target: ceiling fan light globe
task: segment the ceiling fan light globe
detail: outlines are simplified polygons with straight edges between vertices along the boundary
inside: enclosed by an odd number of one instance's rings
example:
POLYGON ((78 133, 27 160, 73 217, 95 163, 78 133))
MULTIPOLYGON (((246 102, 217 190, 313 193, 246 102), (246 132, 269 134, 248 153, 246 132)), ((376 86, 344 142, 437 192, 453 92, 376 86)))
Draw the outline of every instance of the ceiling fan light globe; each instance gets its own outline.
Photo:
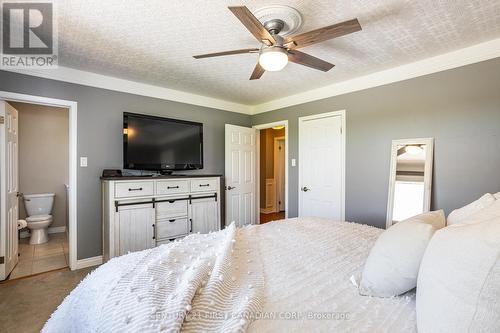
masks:
POLYGON ((288 56, 286 50, 282 48, 278 47, 273 47, 266 49, 262 50, 259 57, 259 64, 267 71, 279 71, 283 69, 287 65, 288 61, 288 56))

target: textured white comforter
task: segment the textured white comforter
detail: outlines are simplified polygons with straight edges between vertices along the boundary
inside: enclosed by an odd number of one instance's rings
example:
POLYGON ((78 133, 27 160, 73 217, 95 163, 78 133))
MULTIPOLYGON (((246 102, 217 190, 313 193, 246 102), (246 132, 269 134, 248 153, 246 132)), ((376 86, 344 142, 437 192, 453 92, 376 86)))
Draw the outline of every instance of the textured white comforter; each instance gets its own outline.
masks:
POLYGON ((400 297, 385 299, 360 296, 350 280, 351 276, 359 276, 368 252, 382 230, 358 224, 310 218, 293 219, 237 229, 233 225, 219 232, 206 235, 191 235, 178 242, 112 259, 90 274, 63 302, 45 325, 43 332, 174 332, 178 331, 195 332, 205 331, 224 332, 246 331, 257 332, 297 331, 336 332, 416 332, 414 293, 400 297))

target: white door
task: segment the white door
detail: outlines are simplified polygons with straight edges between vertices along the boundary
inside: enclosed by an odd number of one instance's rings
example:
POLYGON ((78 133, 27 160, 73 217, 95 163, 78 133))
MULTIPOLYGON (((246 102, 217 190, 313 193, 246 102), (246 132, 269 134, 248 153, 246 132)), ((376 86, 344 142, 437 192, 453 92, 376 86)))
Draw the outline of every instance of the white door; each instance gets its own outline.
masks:
POLYGON ((18 216, 18 145, 18 111, 4 101, 0 101, 0 196, 1 200, 0 207, 0 280, 4 280, 7 277, 18 262, 18 230, 17 226, 18 216))
POLYGON ((333 113, 299 118, 299 216, 311 216, 328 218, 336 220, 344 220, 344 213, 343 182, 344 149, 342 128, 343 118, 343 113, 333 113))
POLYGON ((256 192, 256 172, 255 167, 256 145, 256 131, 255 129, 225 124, 225 165, 226 199, 226 226, 235 221, 237 226, 241 226, 256 223, 256 206, 255 202, 256 192))
POLYGON ((275 152, 274 156, 275 166, 276 195, 276 207, 277 212, 285 211, 285 139, 280 139, 275 141, 275 152))

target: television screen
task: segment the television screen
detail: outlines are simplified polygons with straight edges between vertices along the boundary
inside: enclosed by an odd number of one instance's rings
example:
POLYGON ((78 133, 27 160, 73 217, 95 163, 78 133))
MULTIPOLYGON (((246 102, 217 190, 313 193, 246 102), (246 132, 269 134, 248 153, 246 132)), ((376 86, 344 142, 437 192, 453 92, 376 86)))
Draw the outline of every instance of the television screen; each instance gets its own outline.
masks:
POLYGON ((203 124, 194 122, 130 113, 124 113, 123 130, 124 164, 124 168, 129 169, 152 170, 184 170, 199 169, 203 168, 203 124))

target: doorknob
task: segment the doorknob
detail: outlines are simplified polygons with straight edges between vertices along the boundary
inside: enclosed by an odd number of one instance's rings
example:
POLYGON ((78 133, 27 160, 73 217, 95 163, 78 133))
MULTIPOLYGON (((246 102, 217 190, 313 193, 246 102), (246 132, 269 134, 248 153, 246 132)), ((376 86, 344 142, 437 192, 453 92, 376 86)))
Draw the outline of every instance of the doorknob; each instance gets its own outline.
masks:
POLYGON ((311 190, 305 186, 301 188, 301 191, 306 192, 311 190))
POLYGON ((235 189, 237 187, 227 186, 226 189, 229 190, 235 189))

